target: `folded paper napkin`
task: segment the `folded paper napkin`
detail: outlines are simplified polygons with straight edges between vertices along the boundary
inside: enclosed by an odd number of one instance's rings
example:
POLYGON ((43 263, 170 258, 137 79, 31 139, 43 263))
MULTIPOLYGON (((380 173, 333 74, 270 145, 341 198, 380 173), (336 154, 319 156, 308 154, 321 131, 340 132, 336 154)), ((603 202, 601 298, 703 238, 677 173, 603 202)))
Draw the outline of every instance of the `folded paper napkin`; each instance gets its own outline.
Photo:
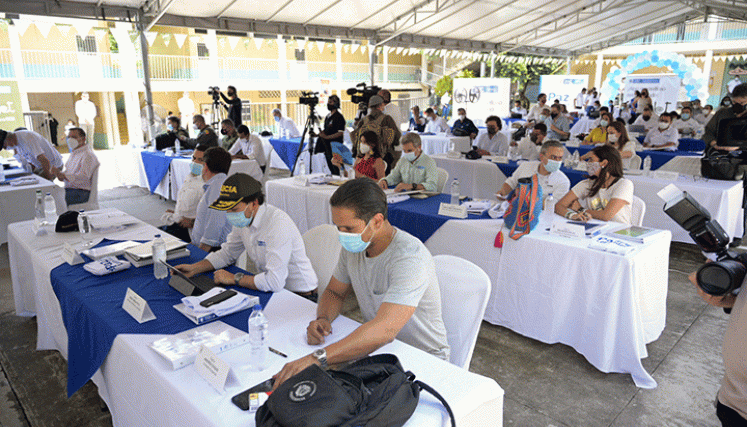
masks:
POLYGON ((389 204, 398 203, 410 199, 410 196, 405 194, 389 194, 391 195, 387 195, 387 203, 389 204))
POLYGON ((199 296, 191 296, 182 298, 185 307, 195 315, 203 315, 213 313, 220 317, 221 316, 235 312, 246 307, 252 302, 252 298, 248 295, 239 292, 234 296, 224 301, 209 307, 204 307, 200 305, 201 302, 210 298, 227 290, 221 287, 214 287, 209 291, 199 296))
POLYGON ((107 275, 109 274, 127 269, 131 266, 130 262, 118 258, 114 256, 109 256, 98 260, 88 263, 83 266, 84 269, 92 274, 99 276, 107 275))
POLYGON ((462 206, 466 207, 468 213, 481 215, 487 210, 493 207, 496 202, 488 200, 473 200, 462 203, 462 206))
POLYGON ((504 201, 500 203, 497 203, 488 210, 489 216, 494 219, 502 218, 505 212, 509 205, 509 201, 504 201))
POLYGON ((595 236, 589 243, 588 248, 608 252, 624 256, 635 250, 636 244, 631 242, 606 236, 595 236))

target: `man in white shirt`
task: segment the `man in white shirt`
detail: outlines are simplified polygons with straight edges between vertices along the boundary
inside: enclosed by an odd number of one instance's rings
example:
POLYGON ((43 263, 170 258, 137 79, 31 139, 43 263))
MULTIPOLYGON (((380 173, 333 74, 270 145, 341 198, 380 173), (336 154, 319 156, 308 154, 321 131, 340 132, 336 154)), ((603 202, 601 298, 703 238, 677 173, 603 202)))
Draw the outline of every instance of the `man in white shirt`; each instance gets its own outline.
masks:
POLYGON ((426 125, 425 132, 428 133, 450 133, 450 128, 448 124, 444 118, 437 115, 432 108, 428 108, 425 112, 426 117, 428 117, 428 121, 426 125))
POLYGON ((249 128, 245 125, 240 125, 237 130, 238 135, 238 139, 230 149, 229 152, 232 156, 233 159, 243 159, 256 160, 264 174, 267 160, 263 148, 262 141, 257 135, 250 133, 249 128))
POLYGON ((538 103, 532 106, 526 118, 528 122, 540 121, 539 117, 542 113, 542 112, 546 107, 547 98, 546 94, 542 93, 537 96, 538 103))
POLYGON ((539 161, 532 161, 522 162, 511 176, 507 178, 497 196, 500 199, 506 199, 510 192, 517 187, 519 178, 527 178, 537 174, 539 183, 543 191, 543 199, 552 193, 557 201, 560 199, 570 190, 570 182, 566 175, 560 169, 564 152, 564 147, 559 141, 548 141, 541 145, 539 161))
POLYGON ((648 132, 643 143, 643 147, 646 148, 663 149, 667 151, 673 151, 677 149, 679 136, 678 132, 672 125, 672 116, 668 113, 662 113, 659 117, 658 127, 655 128, 648 132))
POLYGON ((89 200, 93 185, 93 178, 100 165, 99 161, 90 146, 86 144, 86 135, 84 130, 80 128, 72 128, 66 140, 67 144, 70 151, 70 155, 65 166, 64 174, 59 168, 52 167, 51 171, 59 180, 65 182, 65 198, 67 206, 78 204, 85 203, 89 200))
POLYGON ((705 126, 710 120, 714 115, 713 110, 713 106, 709 104, 708 104, 703 107, 702 112, 701 114, 696 116, 696 120, 700 123, 705 126))
POLYGON ((204 165, 202 169, 203 187, 205 191, 197 206, 195 223, 192 232, 192 244, 206 251, 213 251, 220 247, 226 240, 232 226, 227 222, 224 213, 208 208, 219 197, 222 185, 230 168, 231 162, 231 155, 221 147, 211 147, 204 150, 204 165))
POLYGON ((449 360, 450 351, 441 309, 442 305, 433 257, 423 243, 411 235, 392 226, 387 219, 388 212, 386 196, 368 177, 347 182, 335 191, 330 200, 333 221, 339 231, 339 238, 343 248, 337 267, 317 305, 316 318, 310 322, 306 330, 306 338, 309 345, 325 344, 326 337, 333 333, 332 323, 340 315, 345 297, 353 291, 358 302, 364 323, 344 338, 334 337, 336 342, 324 346, 306 356, 286 364, 275 377, 275 387, 315 363, 323 368, 362 358, 396 339, 444 360, 449 360))
POLYGON ((583 114, 584 110, 584 105, 585 107, 587 97, 586 92, 586 88, 582 88, 581 92, 578 94, 574 101, 574 107, 578 112, 583 114))
POLYGON ((24 169, 49 180, 54 180, 54 175, 52 172, 52 168, 62 169, 63 165, 62 158, 59 152, 53 147, 51 143, 35 132, 26 130, 20 130, 13 132, 7 132, 0 129, 0 143, 4 143, 5 149, 14 149, 16 158, 22 163, 24 169))
POLYGON ((517 143, 512 141, 511 146, 518 146, 518 156, 523 159, 528 160, 538 160, 540 156, 540 151, 541 147, 544 142, 547 135, 547 126, 543 123, 539 123, 534 126, 532 131, 517 143))
POLYGON ((632 117, 632 115, 630 109, 627 102, 623 102, 617 118, 622 118, 625 122, 627 125, 632 117))
POLYGON ((306 252, 302 237, 292 219, 283 211, 273 206, 266 204, 261 183, 247 174, 237 173, 224 180, 218 199, 210 205, 210 209, 226 217, 229 224, 233 227, 226 241, 218 251, 208 254, 205 259, 193 264, 184 264, 176 267, 189 277, 207 271, 215 270, 214 277, 215 283, 225 285, 234 285, 267 292, 279 292, 284 288, 315 301, 317 297, 317 278, 306 252), (233 274, 221 268, 234 263, 245 250, 252 267, 250 272, 255 275, 233 274))
POLYGON ((296 125, 292 119, 288 117, 283 117, 280 109, 274 109, 272 112, 275 121, 277 122, 279 134, 281 135, 286 134, 290 138, 296 138, 302 136, 298 129, 296 125))
POLYGON ((656 127, 658 123, 659 118, 652 110, 650 106, 646 106, 643 111, 641 115, 637 117, 633 124, 634 125, 640 125, 644 126, 645 131, 647 132, 656 127))
POLYGON ((197 206, 204 193, 202 174, 204 166, 204 154, 205 146, 199 146, 194 150, 190 167, 190 174, 188 174, 178 192, 175 209, 167 211, 160 219, 168 224, 158 228, 184 241, 191 242, 190 232, 194 225, 197 214, 197 206))
POLYGON ((701 136, 704 130, 703 125, 698 122, 694 117, 693 119, 692 107, 686 106, 681 109, 681 115, 680 119, 674 121, 672 125, 679 133, 683 137, 690 137, 695 138, 701 136))
POLYGON ((486 121, 487 132, 480 133, 475 143, 478 153, 483 156, 491 155, 500 156, 506 156, 508 151, 508 137, 499 131, 502 129, 502 120, 496 116, 489 116, 486 121))
POLYGON ((514 106, 511 110, 512 116, 512 118, 518 118, 522 119, 526 117, 527 115, 527 110, 521 106, 521 101, 517 100, 514 106), (513 117, 513 115, 517 115, 520 117, 513 117))

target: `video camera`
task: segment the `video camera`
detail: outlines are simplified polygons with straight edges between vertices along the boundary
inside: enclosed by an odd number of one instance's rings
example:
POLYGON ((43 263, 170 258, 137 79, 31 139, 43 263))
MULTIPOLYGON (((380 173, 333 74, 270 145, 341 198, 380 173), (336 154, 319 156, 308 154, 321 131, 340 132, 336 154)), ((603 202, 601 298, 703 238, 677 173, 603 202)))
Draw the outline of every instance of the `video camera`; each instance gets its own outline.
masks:
POLYGON ((307 105, 312 108, 316 107, 319 102, 319 92, 310 92, 302 91, 302 95, 299 99, 299 103, 302 104, 307 105))
POLYGON ((213 102, 219 102, 220 92, 220 90, 218 86, 212 86, 208 88, 207 94, 211 96, 212 96, 213 102))
POLYGON ((727 250, 730 240, 728 235, 716 220, 711 219, 710 213, 685 191, 666 203, 663 211, 689 233, 691 237, 703 252, 716 254, 716 261, 704 264, 696 273, 697 283, 705 293, 716 296, 723 296, 740 288, 747 272, 747 253, 738 254, 727 250))
POLYGON ((377 86, 368 86, 362 82, 357 85, 353 88, 348 89, 346 93, 351 96, 351 102, 358 104, 364 103, 367 106, 371 97, 378 94, 381 88, 377 86))

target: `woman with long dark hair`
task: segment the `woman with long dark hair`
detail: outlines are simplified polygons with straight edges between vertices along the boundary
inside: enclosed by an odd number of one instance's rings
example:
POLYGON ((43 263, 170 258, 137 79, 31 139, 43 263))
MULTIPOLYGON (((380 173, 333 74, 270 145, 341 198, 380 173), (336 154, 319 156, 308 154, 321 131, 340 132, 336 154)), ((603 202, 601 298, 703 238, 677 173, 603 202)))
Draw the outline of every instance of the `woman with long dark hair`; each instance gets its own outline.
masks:
MULTIPOLYGON (((382 157, 382 149, 376 133, 372 131, 366 131, 361 134, 358 149, 358 155, 354 164, 355 178, 368 177, 377 181, 385 177, 386 166, 382 157)), ((342 160, 335 155, 331 161, 335 166, 342 167, 342 160)), ((347 176, 347 170, 343 173, 347 176)))
POLYGON ((594 148, 587 163, 587 171, 589 178, 578 183, 556 204, 555 212, 560 215, 573 220, 586 221, 593 219, 631 224, 632 214, 632 207, 634 184, 623 176, 622 160, 619 151, 610 145, 603 145, 594 148))
POLYGON ((608 144, 616 148, 620 153, 624 169, 629 169, 630 160, 635 154, 635 142, 630 140, 625 125, 618 121, 613 121, 607 128, 607 140, 608 144))

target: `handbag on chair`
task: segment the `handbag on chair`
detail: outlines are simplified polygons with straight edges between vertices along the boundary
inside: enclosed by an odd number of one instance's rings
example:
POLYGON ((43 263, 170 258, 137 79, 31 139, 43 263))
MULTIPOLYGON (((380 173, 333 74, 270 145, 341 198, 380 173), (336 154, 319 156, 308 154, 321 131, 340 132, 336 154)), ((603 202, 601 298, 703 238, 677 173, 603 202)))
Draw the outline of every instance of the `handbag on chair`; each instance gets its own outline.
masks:
POLYGON ((522 178, 518 180, 518 187, 513 191, 513 195, 509 201, 509 205, 504 215, 504 223, 506 227, 510 229, 509 237, 516 240, 529 233, 536 227, 539 221, 542 208, 542 187, 539 185, 537 173, 530 178, 522 178))

